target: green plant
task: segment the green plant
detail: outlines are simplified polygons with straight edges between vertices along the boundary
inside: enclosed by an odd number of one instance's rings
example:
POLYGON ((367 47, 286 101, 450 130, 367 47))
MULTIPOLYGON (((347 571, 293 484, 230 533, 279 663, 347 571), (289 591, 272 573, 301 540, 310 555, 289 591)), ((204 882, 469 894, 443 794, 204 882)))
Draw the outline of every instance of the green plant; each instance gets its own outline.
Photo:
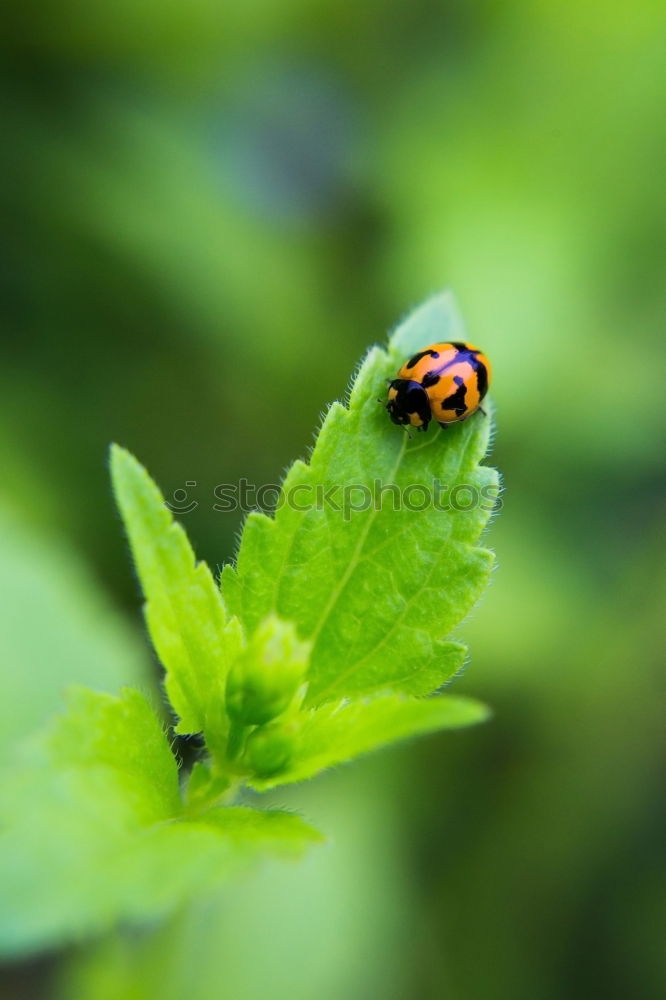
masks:
POLYGON ((479 464, 486 453, 491 420, 482 416, 414 440, 390 425, 376 397, 404 357, 433 340, 464 338, 451 298, 445 295, 430 300, 394 332, 387 351, 373 347, 356 375, 347 405, 332 404, 307 463, 295 462, 284 479, 282 504, 273 517, 253 512, 246 521, 235 566, 225 567, 218 584, 206 564, 196 561, 183 528, 174 522, 156 485, 130 453, 114 445, 111 462, 114 488, 146 599, 145 614, 151 638, 165 672, 165 688, 181 734, 202 733, 206 750, 189 775, 180 775, 159 716, 143 693, 128 688, 118 697, 79 688, 71 691, 66 712, 27 744, 6 789, 7 812, 0 876, 6 901, 0 926, 3 950, 16 952, 75 938, 123 920, 162 917, 184 899, 264 853, 297 854, 322 836, 294 814, 233 805, 235 793, 244 785, 259 791, 304 779, 375 748, 418 733, 463 726, 483 720, 487 709, 471 699, 433 693, 461 668, 467 650, 445 637, 465 617, 487 584, 493 555, 476 545, 493 503, 445 509, 441 501, 418 510, 397 501, 395 491, 465 488, 487 501, 498 483, 494 471, 479 464), (367 501, 361 510, 353 490, 367 501))

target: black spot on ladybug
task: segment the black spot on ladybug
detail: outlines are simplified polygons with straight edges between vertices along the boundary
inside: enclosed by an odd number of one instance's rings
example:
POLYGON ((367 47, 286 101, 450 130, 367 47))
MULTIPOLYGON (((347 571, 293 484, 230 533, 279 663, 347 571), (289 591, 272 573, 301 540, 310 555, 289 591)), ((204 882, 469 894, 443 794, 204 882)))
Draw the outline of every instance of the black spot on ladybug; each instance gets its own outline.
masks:
POLYGON ((484 398, 488 388, 488 375, 486 367, 482 362, 477 360, 476 370, 478 391, 480 400, 484 398))
POLYGON ((457 376, 453 378, 458 387, 456 391, 442 401, 441 406, 442 410, 454 410, 457 416, 460 417, 465 413, 467 408, 465 403, 466 391, 466 387, 462 378, 457 376))
POLYGON ((439 352, 430 349, 426 349, 414 355, 407 363, 405 367, 409 369, 415 367, 422 358, 429 356, 435 358, 439 358, 439 352))
POLYGON ((431 387, 437 384, 440 380, 441 376, 434 372, 428 372, 421 381, 423 388, 426 389, 431 387))
POLYGON ((466 354, 469 353, 469 348, 465 343, 461 342, 451 342, 451 346, 453 346, 457 351, 462 352, 466 354))
POLYGON ((464 384, 464 379, 460 376, 455 376, 454 375, 453 380, 456 385, 460 386, 464 384))

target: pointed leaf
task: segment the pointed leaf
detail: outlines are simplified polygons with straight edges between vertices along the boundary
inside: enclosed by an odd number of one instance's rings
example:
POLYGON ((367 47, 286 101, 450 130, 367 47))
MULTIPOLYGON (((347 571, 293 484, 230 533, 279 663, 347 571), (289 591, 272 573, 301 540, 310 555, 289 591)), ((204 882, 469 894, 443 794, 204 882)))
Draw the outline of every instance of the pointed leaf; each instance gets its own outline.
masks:
POLYGON ((403 429, 393 426, 377 400, 407 355, 434 341, 463 335, 450 295, 430 299, 396 330, 386 351, 373 347, 356 376, 347 405, 334 403, 327 414, 308 463, 295 462, 283 483, 283 502, 273 518, 255 512, 246 521, 235 568, 225 567, 221 580, 226 602, 250 633, 267 614, 275 613, 296 624, 302 637, 313 643, 307 703, 315 705, 390 688, 418 695, 430 693, 461 667, 466 649, 447 638, 474 605, 487 583, 494 556, 476 545, 496 500, 497 473, 479 464, 487 451, 491 421, 479 411, 468 420, 442 430, 432 426, 425 435, 409 440, 403 429))
POLYGON ((214 750, 223 746, 225 733, 224 686, 229 665, 240 647, 240 632, 237 622, 228 621, 219 591, 206 564, 197 563, 184 530, 174 522, 158 489, 143 468, 131 454, 118 446, 112 446, 111 467, 115 494, 128 534, 139 577, 147 600, 145 614, 152 640, 159 657, 167 672, 165 683, 169 698, 180 719, 178 731, 185 733, 204 731, 209 747, 214 750))
POLYGON ((389 694, 335 705, 328 704, 311 712, 303 718, 301 731, 298 736, 292 764, 288 769, 269 778, 252 780, 253 786, 260 789, 307 779, 324 769, 347 761, 385 745, 419 734, 463 727, 483 721, 488 717, 488 709, 482 704, 470 698, 443 695, 422 699, 396 694, 389 694))

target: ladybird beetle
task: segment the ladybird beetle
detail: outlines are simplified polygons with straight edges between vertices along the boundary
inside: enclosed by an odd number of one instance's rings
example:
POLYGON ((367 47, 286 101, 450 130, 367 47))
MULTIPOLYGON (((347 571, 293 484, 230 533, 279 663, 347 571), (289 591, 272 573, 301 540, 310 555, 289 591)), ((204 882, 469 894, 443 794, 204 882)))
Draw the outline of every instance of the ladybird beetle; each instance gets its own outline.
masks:
POLYGON ((490 381, 491 371, 488 359, 478 348, 462 342, 447 342, 434 344, 418 352, 405 363, 389 384, 387 410, 392 421, 398 425, 408 425, 424 432, 432 419, 442 426, 464 420, 478 409, 487 392, 490 381))

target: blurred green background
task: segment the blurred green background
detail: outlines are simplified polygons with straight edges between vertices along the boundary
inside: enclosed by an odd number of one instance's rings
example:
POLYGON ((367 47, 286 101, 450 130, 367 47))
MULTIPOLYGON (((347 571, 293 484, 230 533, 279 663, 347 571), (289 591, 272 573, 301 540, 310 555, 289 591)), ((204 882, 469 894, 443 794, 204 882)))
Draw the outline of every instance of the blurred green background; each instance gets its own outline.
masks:
POLYGON ((3 996, 68 1000, 258 998, 502 1000, 663 996, 666 990, 662 660, 664 573, 663 465, 664 277, 659 255, 664 218, 663 13, 658 2, 411 2, 343 4, 320 0, 77 2, 14 6, 4 33, 2 181, 0 192, 5 229, 0 410, 2 731, 7 745, 44 720, 71 679, 107 688, 157 675, 142 634, 139 595, 111 498, 105 462, 110 439, 132 448, 169 495, 184 487, 199 506, 182 518, 199 554, 215 567, 232 556, 241 518, 212 510, 217 483, 275 483, 290 460, 306 452, 323 406, 342 393, 357 358, 414 304, 447 284, 456 291, 470 333, 494 361, 497 432, 493 459, 505 478, 504 508, 487 537, 500 563, 492 587, 463 632, 472 661, 456 688, 489 701, 496 715, 485 727, 397 748, 275 798, 322 824, 332 841, 299 866, 270 867, 191 908, 169 924, 6 969, 3 996))

